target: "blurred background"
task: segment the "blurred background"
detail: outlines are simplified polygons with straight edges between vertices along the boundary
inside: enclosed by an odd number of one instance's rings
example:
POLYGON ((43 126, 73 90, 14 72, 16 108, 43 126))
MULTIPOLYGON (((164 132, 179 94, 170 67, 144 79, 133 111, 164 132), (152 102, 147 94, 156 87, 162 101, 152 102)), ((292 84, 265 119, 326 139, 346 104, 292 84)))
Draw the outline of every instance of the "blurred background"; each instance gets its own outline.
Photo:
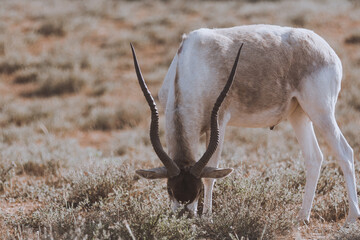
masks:
MULTIPOLYGON (((150 113, 137 83, 134 72, 129 43, 133 42, 147 84, 156 98, 164 77, 181 41, 182 34, 202 27, 219 28, 262 23, 311 29, 321 36, 331 45, 342 61, 344 75, 336 112, 338 123, 349 143, 354 149, 358 176, 360 155, 360 2, 356 0, 295 0, 183 1, 179 0, 145 1, 90 0, 86 1, 24 0, 0 0, 0 204, 2 231, 4 238, 31 236, 37 231, 46 239, 45 230, 34 230, 52 226, 54 235, 64 237, 63 233, 52 224, 60 216, 46 217, 39 214, 40 209, 60 209, 46 205, 66 192, 65 205, 86 200, 96 203, 113 195, 117 180, 125 177, 133 179, 134 169, 159 166, 159 162, 152 150, 148 135, 150 113), (108 169, 121 169, 127 165, 127 171, 119 173, 105 174, 108 169), (96 192, 92 201, 90 196, 92 190, 96 192), (100 193, 93 189, 99 189, 106 189, 100 193), (86 184, 90 189, 81 189, 86 184), (80 197, 74 193, 83 192, 80 197)), ((256 176, 264 175, 267 169, 281 165, 291 167, 303 179, 303 163, 299 147, 289 124, 285 122, 275 127, 273 131, 266 129, 248 129, 228 128, 222 158, 222 165, 237 168, 241 177, 254 171, 256 176)), ((312 237, 316 225, 320 236, 329 236, 335 229, 333 223, 344 218, 347 204, 343 197, 345 186, 340 178, 332 183, 323 183, 324 189, 331 185, 323 197, 315 199, 314 215, 318 225, 314 224, 312 229, 302 229, 299 234, 312 237), (338 205, 331 214, 326 215, 330 210, 319 203, 333 206, 336 182, 339 181, 338 205)), ((320 136, 319 142, 326 156, 324 171, 330 178, 334 175, 343 177, 320 136)), ((136 188, 142 190, 148 182, 135 178, 137 188, 132 185, 128 190, 136 188)), ((161 138, 165 147, 163 117, 161 108, 161 138)), ((297 188, 300 192, 295 206, 300 207, 303 182, 297 188)), ((160 191, 166 200, 165 182, 160 182, 160 191)), ((277 227, 273 233, 286 234, 277 227)), ((69 230, 77 224, 69 223, 69 230)), ((80 209, 77 215, 85 215, 80 209)))

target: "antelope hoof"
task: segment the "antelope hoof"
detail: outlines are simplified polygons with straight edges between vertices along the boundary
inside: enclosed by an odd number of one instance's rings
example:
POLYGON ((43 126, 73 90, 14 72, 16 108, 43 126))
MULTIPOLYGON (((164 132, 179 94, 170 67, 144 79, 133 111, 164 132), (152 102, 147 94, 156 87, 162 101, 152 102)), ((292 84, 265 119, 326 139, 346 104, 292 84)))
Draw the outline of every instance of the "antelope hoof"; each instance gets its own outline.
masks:
POLYGON ((297 220, 299 223, 303 223, 307 225, 309 224, 310 215, 305 213, 304 211, 300 210, 299 214, 298 212, 297 220))
POLYGON ((353 223, 358 222, 356 221, 360 218, 360 214, 356 213, 358 214, 349 214, 346 219, 344 226, 345 227, 346 227, 352 224, 353 223))
POLYGON ((205 221, 212 224, 213 223, 214 223, 213 219, 211 215, 205 215, 204 217, 204 214, 201 218, 205 221))

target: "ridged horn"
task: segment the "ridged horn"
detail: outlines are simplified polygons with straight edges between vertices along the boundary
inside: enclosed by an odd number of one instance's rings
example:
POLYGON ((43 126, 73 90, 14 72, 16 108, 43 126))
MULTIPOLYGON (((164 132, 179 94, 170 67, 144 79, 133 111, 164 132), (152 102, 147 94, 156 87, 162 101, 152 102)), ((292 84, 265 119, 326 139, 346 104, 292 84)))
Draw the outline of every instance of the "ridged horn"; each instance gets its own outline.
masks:
POLYGON ((159 132, 159 116, 155 101, 154 100, 144 80, 138 63, 133 45, 130 43, 134 61, 134 64, 138 80, 142 91, 151 110, 151 118, 150 135, 150 139, 154 150, 157 155, 166 168, 168 172, 168 177, 173 177, 179 175, 180 170, 176 164, 167 154, 163 149, 160 141, 159 132))
POLYGON ((197 178, 201 178, 201 173, 216 150, 219 142, 219 134, 218 117, 218 113, 219 109, 227 94, 234 80, 235 75, 240 54, 243 45, 242 43, 239 49, 234 63, 229 77, 226 84, 223 89, 216 101, 212 110, 211 117, 211 123, 210 127, 211 131, 209 144, 206 151, 200 159, 190 170, 191 174, 197 178))

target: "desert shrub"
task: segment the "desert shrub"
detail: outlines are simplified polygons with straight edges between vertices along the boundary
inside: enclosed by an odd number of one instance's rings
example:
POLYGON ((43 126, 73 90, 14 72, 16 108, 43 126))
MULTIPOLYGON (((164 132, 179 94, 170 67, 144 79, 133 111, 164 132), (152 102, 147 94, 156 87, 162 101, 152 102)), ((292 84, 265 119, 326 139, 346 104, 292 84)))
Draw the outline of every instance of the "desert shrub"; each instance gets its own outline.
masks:
POLYGON ((4 192, 6 186, 8 185, 9 181, 14 174, 12 173, 15 171, 11 171, 16 167, 15 163, 7 164, 2 163, 0 166, 0 193, 4 192))
MULTIPOLYGON (((116 133, 113 134, 113 139, 111 142, 111 148, 115 156, 125 156, 130 153, 135 149, 138 149, 150 147, 152 149, 149 133, 149 131, 145 131, 141 128, 135 128, 137 129, 132 129, 126 130, 116 133)), ((160 139, 163 144, 164 148, 165 146, 165 135, 163 130, 160 130, 160 139)), ((146 161, 141 164, 152 164, 150 163, 152 162, 146 161)), ((155 162, 158 160, 154 158, 155 162)), ((159 124, 162 125, 162 123, 159 124)))
POLYGON ((106 85, 101 83, 99 83, 94 85, 90 92, 91 97, 92 96, 97 97, 104 95, 106 93, 107 89, 106 85))
POLYGON ((14 133, 21 136, 16 142, 8 144, 0 144, 1 156, 3 166, 8 167, 13 163, 16 165, 11 171, 13 177, 9 183, 11 187, 6 188, 2 197, 8 199, 15 199, 18 201, 37 201, 46 203, 53 201, 59 201, 64 199, 63 192, 58 193, 58 188, 62 188, 67 182, 66 178, 62 178, 63 171, 76 161, 84 158, 84 153, 73 141, 57 139, 50 134, 43 136, 35 134, 33 129, 26 127, 26 129, 19 131, 19 128, 14 129, 14 133))
POLYGON ((360 44, 360 33, 355 33, 345 38, 345 43, 348 44, 360 44))
POLYGON ((167 67, 159 67, 155 69, 154 70, 154 71, 149 74, 146 75, 146 80, 147 84, 161 84, 163 80, 164 76, 166 76, 167 71, 167 67))
MULTIPOLYGON (((119 37, 120 38, 112 39, 108 39, 106 42, 102 43, 100 47, 103 49, 104 53, 105 56, 110 59, 116 59, 125 56, 128 52, 128 48, 125 44, 125 41, 127 40, 122 39, 119 37)), ((127 32, 123 33, 126 34, 126 33, 127 32)))
POLYGON ((55 45, 52 49, 48 51, 43 53, 39 56, 29 63, 30 66, 39 70, 39 74, 48 71, 49 68, 55 68, 61 70, 73 70, 76 68, 83 70, 91 68, 93 64, 92 61, 101 61, 101 56, 93 56, 88 52, 84 50, 79 42, 67 41, 60 45, 55 45))
POLYGON ((52 20, 54 21, 48 21, 44 23, 38 28, 37 32, 42 35, 47 36, 52 36, 50 35, 57 36, 61 36, 65 35, 65 31, 64 24, 62 21, 56 20, 52 20))
MULTIPOLYGON (((360 151, 360 130, 354 122, 350 122, 350 123, 343 127, 342 129, 343 133, 348 141, 350 145, 353 149, 355 153, 360 151)), ((356 164, 356 160, 357 158, 355 154, 355 156, 355 166, 356 164)))
POLYGON ((305 27, 305 26, 307 22, 306 16, 302 14, 295 16, 290 19, 291 24, 297 27, 305 27))
POLYGON ((131 188, 131 181, 127 177, 122 170, 114 169, 109 169, 104 172, 100 173, 91 173, 87 172, 79 178, 75 177, 71 183, 71 189, 67 198, 66 205, 76 207, 82 202, 86 202, 86 205, 91 205, 101 200, 102 199, 107 198, 109 194, 113 192, 115 187, 120 183, 128 188, 131 188))
POLYGON ((38 74, 36 69, 32 68, 28 69, 25 69, 18 72, 16 74, 14 78, 14 83, 20 84, 24 84, 37 81, 38 77, 38 74))
MULTIPOLYGON (((55 47, 50 51, 46 52, 39 56, 32 56, 25 51, 20 53, 11 49, 11 47, 8 54, 0 58, 0 73, 7 74, 11 74, 16 72, 19 70, 23 70, 15 76, 14 83, 26 83, 34 80, 38 77, 39 78, 44 75, 48 75, 50 71, 56 71, 60 72, 61 70, 70 72, 78 69, 83 70, 92 70, 92 61, 100 61, 98 56, 94 56, 90 59, 90 54, 82 50, 81 46, 75 45, 76 43, 65 42, 63 45, 55 47)), ((23 46, 19 46, 20 49, 23 46)))
POLYGON ((117 106, 117 108, 104 107, 100 106, 96 106, 91 109, 83 124, 84 129, 108 130, 115 129, 123 129, 127 127, 131 128, 136 126, 142 121, 144 116, 142 107, 138 105, 128 102, 124 102, 124 104, 117 106))
MULTIPOLYGON (((6 126, 7 127, 2 126, 0 133, 0 143, 1 141, 0 147, 7 146, 7 148, 2 148, 2 153, 7 152, 3 150, 8 150, 8 146, 11 146, 19 143, 19 141, 23 140, 27 141, 29 138, 29 136, 33 136, 34 135, 34 131, 28 126, 20 126, 12 125, 6 126)), ((1 160, 4 161, 4 158, 1 160)), ((15 148, 14 151, 15 153, 15 148)))
POLYGON ((16 172, 21 175, 24 171, 24 165, 29 162, 29 169, 35 168, 41 164, 46 165, 49 170, 48 173, 54 173, 55 171, 51 170, 60 167, 65 167, 70 160, 73 160, 73 156, 77 157, 82 154, 81 149, 78 149, 78 145, 72 140, 66 140, 58 139, 49 133, 45 134, 36 134, 36 130, 29 126, 19 127, 12 126, 3 131, 2 130, 0 136, 2 141, 0 145, 1 157, 3 163, 6 162, 10 163, 14 162, 16 165, 16 172), (10 135, 11 141, 5 142, 3 140, 4 136, 1 135, 10 135))
POLYGON ((47 97, 69 93, 74 93, 80 91, 83 86, 90 76, 86 74, 79 71, 63 71, 53 68, 48 73, 41 76, 40 77, 38 86, 35 90, 28 92, 22 94, 29 97, 34 96, 38 96, 47 97))
POLYGON ((25 173, 32 176, 49 176, 50 174, 55 175, 57 175, 58 170, 60 169, 61 165, 58 161, 51 159, 48 161, 41 162, 31 161, 25 162, 22 166, 22 168, 24 172, 25 173))
POLYGON ((74 70, 76 67, 83 70, 83 69, 87 69, 91 67, 91 63, 89 61, 89 56, 85 53, 80 50, 79 51, 80 46, 76 46, 76 50, 67 49, 70 46, 66 46, 67 48, 65 49, 61 49, 57 48, 46 55, 38 62, 36 66, 39 68, 54 67, 58 69, 65 70, 74 70))
POLYGON ((118 146, 115 150, 114 153, 114 154, 118 156, 122 156, 126 154, 127 150, 127 147, 123 145, 118 146))
POLYGON ((4 55, 5 53, 5 43, 1 41, 0 42, 0 55, 4 55))
POLYGON ((360 84, 358 84, 356 80, 357 78, 357 74, 360 73, 360 71, 353 71, 352 74, 353 81, 355 82, 354 86, 348 90, 347 91, 347 105, 352 107, 352 108, 358 112, 360 112, 360 98, 359 94, 360 84))
POLYGON ((0 59, 0 74, 11 74, 15 72, 23 67, 23 62, 20 61, 16 59, 8 58, 4 58, 0 59))
POLYGON ((3 120, 1 121, 3 125, 16 124, 14 125, 20 126, 27 125, 33 122, 47 117, 48 114, 47 111, 37 104, 24 104, 22 105, 15 102, 13 102, 6 105, 2 112, 4 116, 3 120))
POLYGON ((253 3, 264 2, 278 2, 282 0, 244 0, 247 2, 253 3))
POLYGON ((134 127, 138 125, 144 117, 144 108, 140 107, 140 105, 136 104, 129 103, 125 103, 121 105, 120 105, 117 111, 116 115, 118 116, 120 124, 120 128, 129 127, 134 127))
POLYGON ((87 117, 83 126, 84 129, 88 129, 107 130, 114 129, 118 128, 119 124, 119 120, 115 109, 107 108, 96 108, 98 107, 91 109, 91 112, 88 117, 87 117))

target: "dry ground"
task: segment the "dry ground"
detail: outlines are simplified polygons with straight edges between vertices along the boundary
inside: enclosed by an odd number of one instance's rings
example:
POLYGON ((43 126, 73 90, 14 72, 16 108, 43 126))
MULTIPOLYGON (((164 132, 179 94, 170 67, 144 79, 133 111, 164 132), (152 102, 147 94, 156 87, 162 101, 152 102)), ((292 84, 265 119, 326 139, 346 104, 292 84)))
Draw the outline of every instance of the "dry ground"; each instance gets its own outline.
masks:
MULTIPOLYGON (((181 40, 182 34, 201 27, 228 27, 247 24, 265 23, 309 28, 325 38, 343 61, 344 77, 336 112, 338 122, 355 153, 356 174, 359 182, 360 175, 360 5, 356 0, 280 1, 257 1, 253 0, 233 1, 116 1, 104 0, 74 1, 36 0, 32 1, 2 0, 0 6, 0 228, 0 239, 130 239, 132 234, 138 239, 280 239, 360 239, 359 223, 347 228, 342 228, 347 209, 347 203, 342 173, 320 136, 320 145, 326 155, 309 225, 298 224, 294 220, 299 209, 305 181, 302 157, 289 123, 281 123, 272 131, 265 129, 244 129, 228 128, 221 165, 236 168, 232 176, 217 182, 214 194, 214 210, 213 223, 207 219, 177 219, 168 211, 165 181, 147 181, 134 176, 134 169, 159 166, 148 137, 149 112, 136 81, 130 53, 129 42, 134 42, 147 83, 152 92, 156 93, 181 40)), ((164 133, 161 129, 161 137, 164 144, 164 133)), ((161 117, 161 127, 165 126, 161 117)))

